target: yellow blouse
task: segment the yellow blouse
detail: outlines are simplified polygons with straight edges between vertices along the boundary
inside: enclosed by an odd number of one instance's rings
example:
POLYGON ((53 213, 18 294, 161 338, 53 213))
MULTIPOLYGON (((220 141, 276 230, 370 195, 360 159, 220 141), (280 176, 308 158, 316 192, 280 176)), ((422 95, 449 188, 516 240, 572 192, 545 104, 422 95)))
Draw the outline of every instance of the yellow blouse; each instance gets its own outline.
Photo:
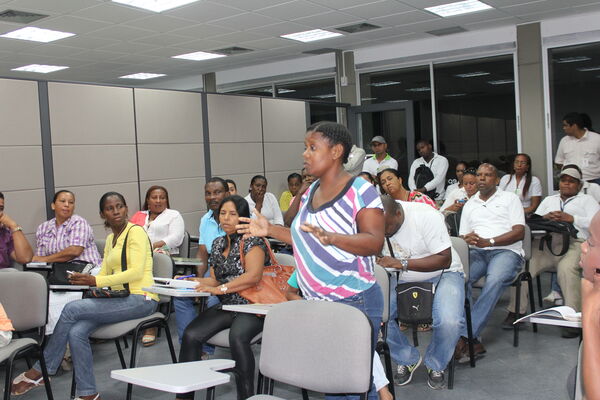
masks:
POLYGON ((123 284, 128 282, 130 293, 140 295, 146 295, 154 300, 158 301, 158 295, 142 291, 141 287, 148 287, 154 285, 153 274, 153 264, 152 251, 147 234, 144 229, 132 223, 128 223, 125 229, 118 238, 115 247, 112 246, 114 233, 107 236, 104 256, 100 271, 96 278, 96 283, 97 287, 110 287, 115 290, 124 290, 123 284), (121 271, 121 256, 125 238, 127 235, 127 271, 121 271))

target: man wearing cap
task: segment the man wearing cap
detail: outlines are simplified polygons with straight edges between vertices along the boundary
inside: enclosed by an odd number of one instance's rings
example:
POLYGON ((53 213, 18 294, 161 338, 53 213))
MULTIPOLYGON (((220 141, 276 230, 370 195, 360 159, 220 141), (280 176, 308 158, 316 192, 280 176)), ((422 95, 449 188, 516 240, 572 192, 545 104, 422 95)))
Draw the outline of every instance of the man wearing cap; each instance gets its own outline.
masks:
POLYGON ((562 125, 565 136, 560 140, 555 158, 555 164, 560 168, 567 164, 574 164, 578 165, 582 172, 582 180, 595 183, 600 184, 600 135, 587 129, 585 121, 581 113, 571 112, 564 116, 562 125))
POLYGON ((446 158, 434 152, 431 143, 423 139, 417 142, 416 147, 418 152, 421 157, 415 160, 411 165, 408 183, 410 190, 415 190, 426 194, 433 199, 439 202, 443 200, 445 196, 445 187, 446 175, 449 164, 446 158), (422 165, 424 165, 431 170, 434 178, 422 186, 418 188, 415 178, 416 170, 422 165))
MULTIPOLYGON (((581 245, 588 237, 591 220, 595 213, 600 210, 600 205, 589 195, 580 193, 582 185, 582 173, 578 166, 572 164, 564 166, 560 173, 559 186, 559 194, 548 196, 541 202, 535 213, 550 220, 572 223, 578 231, 576 239, 571 238, 568 252, 559 257, 552 255, 546 248, 541 252, 535 242, 532 246, 532 258, 530 262, 529 271, 533 278, 545 270, 553 269, 556 265, 559 284, 562 290, 566 305, 571 307, 577 311, 581 311, 581 268, 578 263, 581 251, 581 245)), ((521 294, 520 313, 524 314, 527 309, 527 298, 528 292, 526 286, 521 286, 521 294)), ((509 317, 514 323, 515 313, 514 290, 509 307, 509 317)), ((563 328, 563 337, 576 337, 579 333, 563 328)))
POLYGON ((384 137, 380 136, 375 136, 371 141, 371 147, 375 155, 364 162, 363 171, 369 172, 372 176, 376 176, 378 171, 389 168, 398 169, 398 162, 387 153, 387 143, 384 137))

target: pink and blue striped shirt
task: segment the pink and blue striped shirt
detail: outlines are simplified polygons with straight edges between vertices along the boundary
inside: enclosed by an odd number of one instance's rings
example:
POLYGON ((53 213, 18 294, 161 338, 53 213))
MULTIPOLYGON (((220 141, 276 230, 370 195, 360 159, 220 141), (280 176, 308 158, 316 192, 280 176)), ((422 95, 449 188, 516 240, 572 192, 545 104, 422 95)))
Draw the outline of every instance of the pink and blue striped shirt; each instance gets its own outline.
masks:
POLYGON ((350 235, 359 233, 356 218, 363 208, 383 208, 380 198, 375 188, 364 179, 358 177, 350 180, 346 186, 336 198, 315 210, 312 206, 313 196, 320 183, 318 179, 303 196, 299 211, 291 226, 291 230, 295 260, 297 265, 298 284, 305 299, 334 301, 358 294, 369 288, 375 283, 374 270, 374 257, 358 256, 331 245, 325 247, 314 235, 302 231, 300 227, 304 222, 318 226, 327 231, 350 235))

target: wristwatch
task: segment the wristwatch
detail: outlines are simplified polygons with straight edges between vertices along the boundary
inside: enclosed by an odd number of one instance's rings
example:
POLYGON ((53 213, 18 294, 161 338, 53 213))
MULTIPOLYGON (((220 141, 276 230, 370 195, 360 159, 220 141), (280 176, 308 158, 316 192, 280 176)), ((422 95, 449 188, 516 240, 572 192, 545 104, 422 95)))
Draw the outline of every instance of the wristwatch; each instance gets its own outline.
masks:
POLYGON ((490 247, 494 247, 495 243, 495 242, 494 238, 489 238, 491 239, 488 239, 490 243, 490 247))
POLYGON ((402 271, 404 272, 408 271, 408 259, 404 258, 403 257, 400 261, 402 267, 402 271))
POLYGON ((228 288, 228 287, 223 284, 219 286, 221 292, 224 294, 227 292, 228 288))
POLYGON ((23 229, 21 226, 18 226, 16 227, 10 232, 14 234, 15 233, 19 231, 21 231, 22 233, 23 229))

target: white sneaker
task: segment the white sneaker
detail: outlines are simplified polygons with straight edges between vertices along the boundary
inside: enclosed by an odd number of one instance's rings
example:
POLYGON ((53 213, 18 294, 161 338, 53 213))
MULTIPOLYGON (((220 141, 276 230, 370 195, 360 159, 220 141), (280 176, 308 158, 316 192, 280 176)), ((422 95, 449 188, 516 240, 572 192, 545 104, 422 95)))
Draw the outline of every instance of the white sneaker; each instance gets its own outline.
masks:
POLYGON ((556 304, 557 301, 563 301, 563 298, 559 292, 552 290, 547 296, 543 298, 543 301, 549 303, 556 304))

